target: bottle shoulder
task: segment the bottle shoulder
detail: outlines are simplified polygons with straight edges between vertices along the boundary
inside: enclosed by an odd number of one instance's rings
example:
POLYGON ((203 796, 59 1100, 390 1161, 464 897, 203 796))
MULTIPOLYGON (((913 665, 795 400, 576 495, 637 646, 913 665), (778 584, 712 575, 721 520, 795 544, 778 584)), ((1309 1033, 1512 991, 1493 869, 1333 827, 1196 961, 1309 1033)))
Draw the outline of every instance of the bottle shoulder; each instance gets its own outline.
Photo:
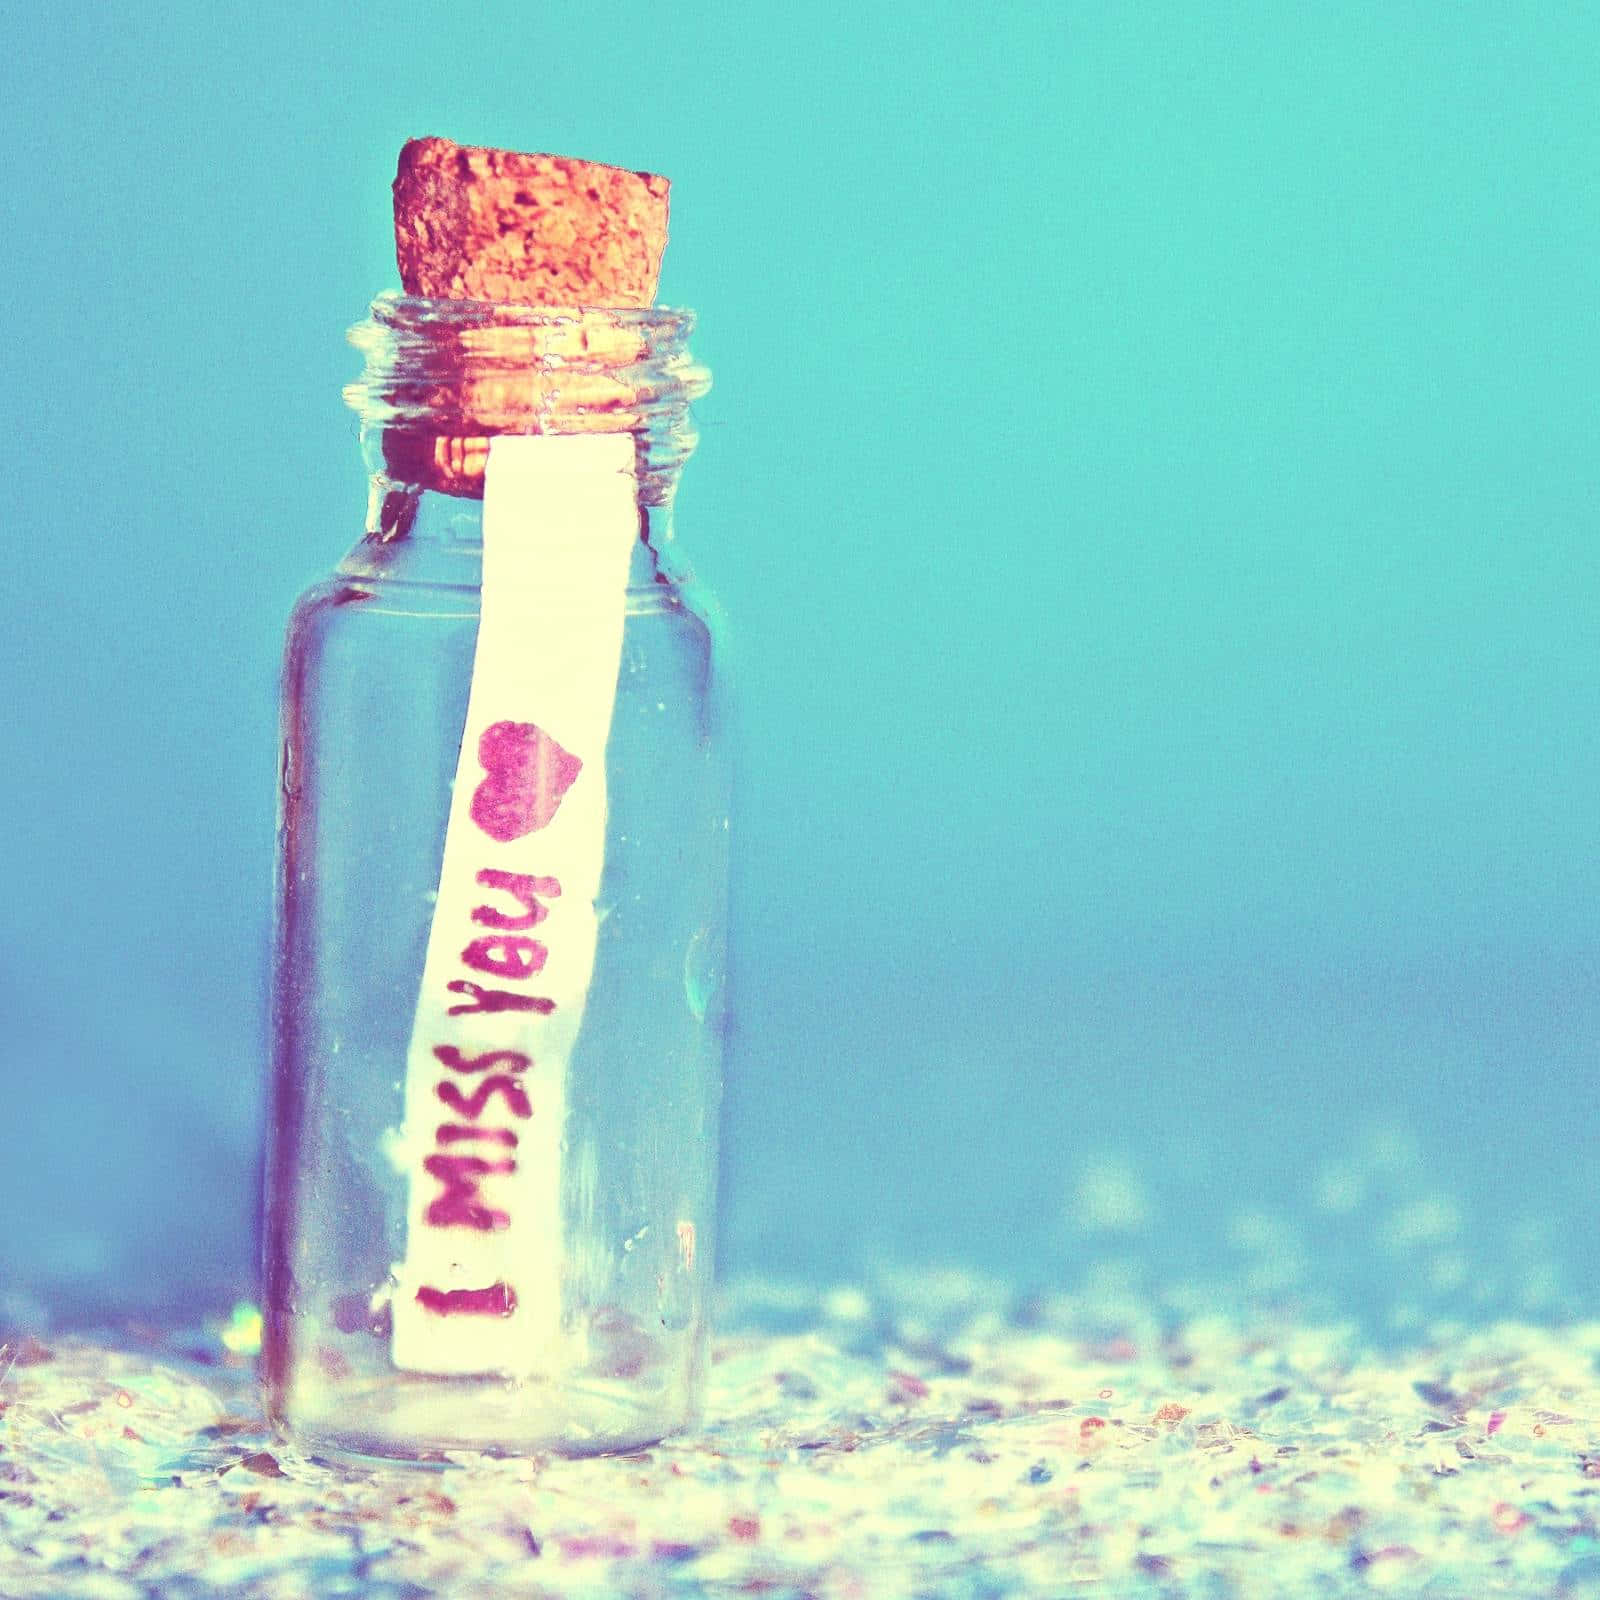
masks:
MULTIPOLYGON (((452 583, 374 574, 354 575, 339 571, 305 589, 294 603, 290 618, 291 634, 310 628, 359 626, 359 618, 457 621, 475 628, 481 609, 481 589, 477 583, 452 583)), ((660 619, 661 625, 676 626, 704 635, 714 631, 720 608, 696 587, 663 576, 644 584, 630 584, 625 595, 625 615, 629 625, 660 619)))

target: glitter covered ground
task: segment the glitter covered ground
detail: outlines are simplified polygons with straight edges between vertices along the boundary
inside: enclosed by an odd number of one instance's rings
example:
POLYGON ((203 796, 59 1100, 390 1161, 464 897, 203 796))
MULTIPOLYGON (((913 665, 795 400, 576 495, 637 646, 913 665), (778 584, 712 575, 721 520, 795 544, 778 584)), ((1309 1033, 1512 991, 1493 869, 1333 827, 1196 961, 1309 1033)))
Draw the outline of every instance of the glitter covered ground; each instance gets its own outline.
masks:
POLYGON ((918 1311, 851 1289, 822 1294, 749 1284, 728 1296, 704 1433, 630 1457, 581 1461, 464 1459, 442 1470, 351 1470, 283 1449, 262 1428, 236 1328, 196 1336, 12 1342, 0 1365, 0 1593, 9 1600, 347 1596, 769 1596, 1336 1595, 1374 1590, 1435 1596, 1600 1596, 1600 1325, 1441 1327, 1403 1352, 1381 1353, 1351 1327, 1129 1314, 1087 1325, 1081 1300, 1008 1302, 972 1280, 944 1280, 918 1311))

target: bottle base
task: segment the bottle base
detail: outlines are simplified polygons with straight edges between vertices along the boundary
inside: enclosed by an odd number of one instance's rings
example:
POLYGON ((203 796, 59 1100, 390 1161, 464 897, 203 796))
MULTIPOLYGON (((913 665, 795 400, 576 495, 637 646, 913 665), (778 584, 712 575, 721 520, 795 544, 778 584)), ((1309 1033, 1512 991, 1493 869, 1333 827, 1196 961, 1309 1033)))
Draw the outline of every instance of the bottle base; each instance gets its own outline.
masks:
POLYGON ((359 1387, 340 1385, 336 1408, 317 1406, 311 1396, 299 1395, 272 1409, 272 1420, 280 1435, 301 1452, 368 1464, 452 1465, 463 1455, 511 1457, 550 1454, 573 1457, 631 1453, 651 1446, 693 1425, 689 1407, 664 1395, 648 1397, 607 1385, 476 1378, 439 1378, 395 1374, 359 1387))

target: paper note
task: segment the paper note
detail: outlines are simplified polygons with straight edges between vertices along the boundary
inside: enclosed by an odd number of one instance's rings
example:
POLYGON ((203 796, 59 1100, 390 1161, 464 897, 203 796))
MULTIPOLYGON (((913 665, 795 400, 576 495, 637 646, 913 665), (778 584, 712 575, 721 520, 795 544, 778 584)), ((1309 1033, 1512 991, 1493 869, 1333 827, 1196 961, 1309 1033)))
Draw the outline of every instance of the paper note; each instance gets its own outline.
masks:
POLYGON ((594 963, 607 808, 605 754, 618 678, 628 570, 638 532, 634 439, 625 433, 499 437, 491 441, 484 492, 482 608, 469 699, 405 1080, 405 1124, 397 1147, 409 1184, 407 1239, 393 1300, 392 1356, 396 1367, 424 1373, 529 1375, 549 1367, 560 1334, 563 1264, 561 1164, 568 1064, 581 1026, 594 963))

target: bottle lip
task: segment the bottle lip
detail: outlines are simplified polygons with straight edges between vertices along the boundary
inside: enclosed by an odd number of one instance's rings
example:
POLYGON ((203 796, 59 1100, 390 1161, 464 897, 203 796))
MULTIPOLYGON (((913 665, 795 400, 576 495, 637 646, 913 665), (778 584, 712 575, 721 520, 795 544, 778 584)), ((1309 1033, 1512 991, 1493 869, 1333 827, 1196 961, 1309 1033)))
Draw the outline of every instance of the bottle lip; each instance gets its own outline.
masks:
MULTIPOLYGON (((543 326, 602 321, 625 327, 647 327, 678 332, 684 336, 693 331, 696 315, 689 309, 669 306, 623 307, 576 305, 551 306, 527 303, 429 297, 390 290, 376 294, 369 309, 370 319, 386 326, 404 325, 418 327, 543 326)), ((369 324, 361 323, 351 329, 352 342, 369 324)))

